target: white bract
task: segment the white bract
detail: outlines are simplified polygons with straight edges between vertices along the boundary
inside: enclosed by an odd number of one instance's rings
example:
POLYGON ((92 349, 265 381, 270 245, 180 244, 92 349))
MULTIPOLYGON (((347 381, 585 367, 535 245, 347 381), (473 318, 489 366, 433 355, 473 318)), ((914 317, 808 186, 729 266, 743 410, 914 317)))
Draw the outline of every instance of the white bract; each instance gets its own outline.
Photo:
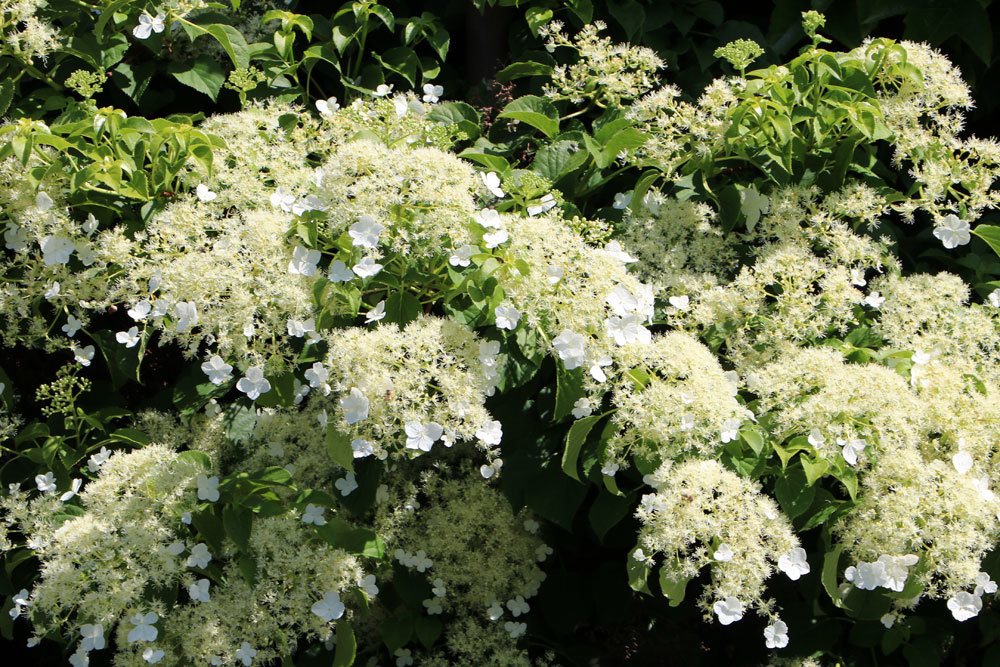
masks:
POLYGON ((360 277, 365 278, 369 278, 378 274, 382 270, 383 266, 370 257, 365 257, 352 267, 353 272, 360 277))
POLYGON ((208 186, 203 183, 199 183, 196 188, 196 196, 198 200, 205 203, 213 201, 218 197, 217 193, 210 190, 208 186))
POLYGON ((325 508, 311 503, 306 505, 305 509, 302 516, 302 520, 304 523, 319 526, 325 525, 326 521, 324 517, 325 508))
POLYGON ((338 592, 334 591, 326 591, 321 599, 312 605, 311 612, 325 622, 329 622, 341 618, 345 612, 346 608, 342 601, 338 592))
POLYGON ((354 473, 348 472, 344 478, 337 479, 334 483, 334 486, 340 491, 341 495, 345 497, 349 495, 359 487, 354 473))
POLYGON ((947 600, 947 606, 956 620, 962 622, 970 619, 978 615, 982 608, 982 602, 981 597, 972 594, 965 591, 960 591, 947 600))
POLYGON ((186 562, 186 567, 196 567, 202 569, 206 568, 212 559, 212 556, 205 543, 197 543, 191 550, 186 562))
POLYGON ((728 562, 732 560, 735 554, 731 547, 725 543, 721 543, 713 554, 714 560, 722 562, 728 562))
POLYGON ((247 369, 244 376, 237 383, 237 389, 241 392, 246 394, 250 400, 255 400, 261 395, 268 392, 271 388, 271 384, 264 376, 263 370, 259 367, 253 366, 247 369))
POLYGON ((348 395, 343 397, 339 400, 339 404, 343 412, 346 423, 350 426, 367 418, 369 413, 369 400, 362 391, 352 386, 348 395))
POLYGON ((724 600, 716 601, 713 606, 713 609, 718 618, 719 622, 723 625, 728 625, 740 620, 744 614, 744 605, 736 598, 732 596, 728 596, 724 600))
POLYGON ((423 85, 423 94, 422 98, 424 102, 431 103, 437 103, 442 95, 444 94, 444 89, 442 86, 429 83, 423 85))
POLYGON ((349 282, 355 278, 355 274, 342 260, 336 260, 331 263, 328 273, 328 277, 331 282, 349 282))
POLYGON ((336 97, 329 97, 331 98, 317 100, 315 103, 316 108, 322 117, 331 117, 340 107, 336 97))
POLYGON ((218 489, 220 480, 217 476, 209 477, 203 474, 199 474, 196 479, 197 487, 197 496, 199 500, 204 500, 210 502, 215 502, 219 500, 220 494, 218 489))
POLYGON ((379 321, 385 318, 386 314, 385 309, 386 304, 385 300, 380 300, 376 306, 368 311, 365 316, 365 324, 371 324, 379 321))
POLYGON ((103 624, 83 624, 80 629, 80 634, 82 638, 79 646, 81 650, 88 652, 94 650, 101 650, 105 648, 105 641, 103 624))
POLYGON ((165 28, 165 14, 159 13, 155 16, 151 16, 144 11, 139 17, 138 24, 134 27, 132 32, 135 38, 143 40, 149 38, 152 33, 162 33, 165 28))
POLYGON ((227 363, 218 355, 213 355, 209 360, 201 364, 201 370, 207 375, 210 382, 216 385, 220 385, 230 379, 232 375, 233 366, 227 363))
POLYGON ((949 214, 938 221, 933 232, 934 236, 940 240, 946 249, 953 249, 961 245, 965 245, 969 243, 971 238, 970 233, 970 226, 969 222, 962 220, 954 214, 949 214))
POLYGON ((488 191, 496 198, 501 199, 505 197, 505 194, 501 187, 500 179, 496 172, 490 172, 486 173, 481 173, 480 175, 483 182, 488 191))
POLYGON ((128 643, 145 642, 155 641, 158 635, 158 630, 154 625, 159 619, 157 612, 149 612, 145 614, 137 613, 130 620, 134 627, 129 632, 127 636, 128 643))
POLYGON ((788 627, 782 620, 777 620, 765 627, 763 632, 765 639, 765 644, 768 649, 783 648, 787 646, 789 642, 789 638, 787 633, 788 627))
POLYGON ((405 424, 404 428, 406 436, 405 448, 429 452, 436 441, 440 439, 443 434, 443 427, 435 422, 431 422, 424 424, 418 421, 410 421, 405 424))
POLYGON ((311 277, 316 274, 321 255, 319 250, 306 248, 300 245, 296 245, 293 249, 292 257, 289 262, 288 269, 289 273, 311 277))
POLYGON ((138 344, 140 337, 137 326, 133 326, 126 331, 121 331, 116 333, 116 341, 121 344, 122 344, 127 348, 131 348, 138 344))
POLYGON ((257 654, 257 650, 251 646, 248 642, 244 641, 236 651, 235 656, 245 667, 249 667, 252 665, 253 661, 257 654))
POLYGON ((565 330, 552 340, 553 347, 556 351, 557 355, 564 365, 567 370, 572 370, 583 365, 586 359, 586 339, 581 335, 571 331, 565 330))
POLYGON ((209 590, 211 582, 207 578, 203 578, 188 586, 188 593, 191 600, 198 602, 210 602, 210 597, 209 590))
POLYGON ((373 249, 378 246, 379 238, 385 227, 377 222, 375 219, 367 215, 362 215, 348 230, 348 235, 351 237, 353 246, 373 249))
POLYGON ((802 576, 810 572, 810 566, 807 560, 807 555, 805 550, 800 547, 796 547, 789 552, 780 556, 777 562, 777 567, 793 581, 797 580, 802 576))

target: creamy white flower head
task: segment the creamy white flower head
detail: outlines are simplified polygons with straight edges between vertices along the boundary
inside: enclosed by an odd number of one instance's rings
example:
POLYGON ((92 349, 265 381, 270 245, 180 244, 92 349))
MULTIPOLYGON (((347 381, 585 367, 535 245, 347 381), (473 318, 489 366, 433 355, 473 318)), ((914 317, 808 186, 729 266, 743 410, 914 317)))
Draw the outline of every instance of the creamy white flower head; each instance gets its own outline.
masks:
POLYGON ((386 304, 384 300, 380 300, 376 306, 368 311, 365 316, 365 324, 371 324, 379 321, 385 318, 386 314, 385 309, 386 304))
POLYGON ((559 358, 563 363, 567 370, 571 370, 581 366, 586 362, 586 339, 580 334, 567 330, 565 330, 552 340, 552 344, 559 358))
POLYGON ((191 550, 186 562, 186 567, 195 567, 203 569, 207 567, 212 558, 212 556, 208 549, 207 545, 203 543, 197 543, 191 550))
POLYGON ((334 484, 335 488, 340 491, 341 495, 345 497, 349 495, 359 487, 354 473, 348 472, 344 478, 337 479, 334 484))
POLYGON ((214 502, 218 501, 220 494, 218 489, 220 481, 217 476, 207 476, 203 474, 199 474, 196 478, 197 490, 197 499, 210 502, 214 502))
POLYGON ((365 278, 369 278, 375 276, 382 270, 383 266, 375 261, 372 257, 366 256, 352 267, 353 272, 360 277, 365 278))
POLYGON ((360 247, 373 249, 377 247, 379 242, 379 238, 385 227, 377 222, 375 219, 367 215, 362 215, 355 223, 348 228, 348 234, 352 240, 352 244, 356 247, 360 247))
POLYGON ((209 590, 211 582, 207 578, 202 578, 188 586, 188 594, 192 601, 199 602, 210 602, 210 595, 209 590))
POLYGON ((331 98, 317 100, 315 103, 316 108, 322 117, 331 117, 340 107, 336 97, 329 97, 331 98))
POLYGON ((127 636, 128 643, 145 642, 155 641, 158 635, 158 630, 154 625, 159 619, 157 612, 149 612, 145 614, 138 613, 131 617, 130 621, 134 627, 129 632, 127 636))
POLYGON ((406 438, 405 448, 429 452, 436 441, 440 439, 443 434, 443 430, 442 426, 434 422, 424 424, 418 421, 408 421, 404 427, 406 438))
POLYGON ((937 238, 942 241, 943 246, 947 249, 953 249, 959 246, 968 244, 971 238, 970 233, 970 226, 969 222, 962 220, 954 214, 950 214, 937 221, 933 234, 937 238))
POLYGON ((213 201, 218 197, 217 193, 210 190, 208 186, 203 183, 199 183, 196 188, 196 196, 199 201, 206 203, 213 201))
POLYGON ((960 591, 947 600, 947 606, 956 620, 963 622, 972 618, 978 615, 982 608, 982 602, 981 597, 964 591, 960 591))
POLYGON ((231 379, 233 366, 227 363, 218 355, 213 355, 209 360, 201 364, 201 370, 207 375, 210 382, 216 385, 220 385, 231 379))
POLYGON ((801 577, 810 572, 810 566, 807 560, 807 555, 805 550, 800 547, 796 547, 789 552, 780 556, 777 562, 777 567, 793 581, 797 580, 801 577))
POLYGON ((246 371, 244 377, 237 382, 237 388, 240 392, 245 393, 250 400, 255 400, 261 395, 271 390, 271 384, 264 376, 262 368, 255 366, 251 366, 246 371))
POLYGON ((763 632, 765 639, 765 644, 768 649, 783 648, 787 646, 789 642, 789 638, 787 633, 788 629, 787 624, 780 620, 777 620, 765 627, 763 632))
POLYGON ((444 89, 442 86, 429 83, 423 85, 423 94, 422 98, 424 102, 431 103, 437 103, 442 95, 444 94, 444 89))
POLYGON ((149 38, 152 33, 162 33, 165 28, 165 15, 159 12, 156 16, 152 16, 145 12, 139 16, 138 23, 133 29, 132 34, 138 39, 143 40, 149 38))
POLYGON ((744 604, 733 596, 729 596, 724 599, 717 601, 713 604, 713 610, 717 616, 719 621, 723 625, 728 625, 740 620, 744 614, 744 604))
POLYGON ((345 612, 346 608, 342 601, 338 592, 334 591, 326 591, 321 599, 311 606, 311 612, 325 622, 329 622, 341 618, 345 612))
POLYGON ((244 667, 250 667, 253 663, 253 661, 257 654, 257 650, 252 645, 245 641, 244 641, 236 651, 235 654, 236 659, 240 661, 244 667))
POLYGON ((362 391, 352 386, 348 395, 343 397, 339 400, 339 404, 344 414, 345 420, 348 425, 352 425, 361 421, 367 418, 369 413, 369 400, 362 391))
POLYGON ((137 326, 132 326, 126 331, 121 331, 116 333, 116 341, 127 348, 131 348, 138 344, 140 337, 137 326))
POLYGON ((501 184, 500 179, 497 173, 492 171, 487 173, 480 173, 480 176, 487 190, 496 198, 501 199, 506 196, 504 192, 501 188, 501 184))
POLYGON ((47 266, 60 265, 64 265, 68 263, 72 254, 75 250, 75 245, 71 240, 63 236, 55 235, 44 236, 39 245, 43 254, 43 263, 47 266))
POLYGON ((293 249, 292 257, 287 268, 289 273, 302 275, 310 278, 316 274, 321 255, 320 251, 315 249, 308 249, 300 245, 296 245, 293 249))

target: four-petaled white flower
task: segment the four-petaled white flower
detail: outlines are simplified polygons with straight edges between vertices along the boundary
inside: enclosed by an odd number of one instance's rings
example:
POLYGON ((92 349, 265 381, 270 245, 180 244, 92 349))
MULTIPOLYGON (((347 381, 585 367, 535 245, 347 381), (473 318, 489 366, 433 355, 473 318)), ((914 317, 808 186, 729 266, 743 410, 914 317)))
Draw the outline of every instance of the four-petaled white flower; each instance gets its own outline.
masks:
POLYGON ((530 606, 525 600, 523 596, 519 595, 514 598, 506 602, 507 609, 511 612, 512 616, 516 618, 523 614, 527 614, 530 610, 530 606))
POLYGON ((564 268, 551 265, 546 268, 547 282, 551 285, 556 285, 562 278, 564 274, 564 268))
POLYGON ((947 606, 956 620, 963 622, 978 615, 982 608, 982 602, 981 597, 964 591, 960 591, 947 600, 947 606))
POLYGON ((468 267, 471 263, 471 258, 475 253, 475 249, 473 246, 466 244, 454 250, 449 259, 449 265, 456 267, 468 267))
POLYGON ((482 425, 475 433, 476 437, 484 444, 490 446, 499 445, 502 439, 502 427, 501 422, 494 420, 489 420, 482 425))
POLYGON ((151 16, 144 11, 138 18, 139 23, 134 27, 132 32, 135 37, 142 40, 149 38, 152 33, 162 33, 165 28, 164 22, 165 18, 164 14, 159 13, 155 16, 151 16))
POLYGON ((140 338, 139 332, 137 326, 133 326, 126 331, 121 331, 116 333, 116 341, 121 344, 122 344, 127 348, 132 348, 139 342, 140 338))
POLYGON ((374 454, 374 447, 372 443, 362 438, 357 438, 352 440, 351 445, 354 458, 364 458, 374 454))
POLYGON ((349 495, 359 487, 354 473, 348 472, 344 478, 337 479, 333 485, 340 491, 341 495, 345 497, 349 495))
POLYGON ((423 600, 423 605, 425 608, 428 615, 435 615, 443 613, 443 606, 439 598, 431 598, 423 600))
POLYGON ((636 344, 647 345, 651 342, 652 334, 643 324, 643 319, 641 315, 634 313, 623 316, 614 315, 605 320, 605 329, 607 334, 617 345, 622 346, 629 344, 636 344))
POLYGON ((57 487, 53 472, 49 471, 42 475, 36 475, 34 479, 38 490, 43 493, 51 493, 56 491, 57 487))
POLYGON ((850 273, 852 285, 860 287, 863 287, 867 285, 867 282, 865 278, 865 273, 864 269, 860 268, 852 268, 850 273))
POLYGON ((315 103, 316 108, 322 117, 331 117, 340 107, 336 97, 329 97, 331 98, 317 100, 315 103))
POLYGON ((71 667, 89 667, 90 664, 89 655, 79 647, 69 658, 68 661, 71 667))
POLYGON ((520 622, 508 621, 504 623, 504 628, 512 638, 517 638, 525 634, 527 626, 526 623, 520 622))
POLYGON ((857 464, 859 456, 863 454, 867 444, 865 440, 861 439, 854 439, 846 440, 838 438, 837 444, 842 447, 842 455, 844 459, 851 467, 857 464))
POLYGON ((807 555, 805 550, 799 546, 778 557, 777 567, 793 581, 797 580, 802 576, 810 572, 810 566, 807 560, 807 555))
POLYGON ((442 86, 429 83, 423 85, 423 94, 422 98, 424 102, 433 104, 438 102, 444 93, 444 89, 442 86))
POLYGON ((210 502, 214 502, 218 501, 220 496, 219 489, 219 478, 216 476, 209 477, 203 474, 199 474, 196 478, 197 488, 197 499, 210 502))
POLYGON ((949 214, 938 221, 934 229, 933 233, 935 237, 942 241, 943 246, 947 249, 953 249, 961 245, 967 245, 970 241, 970 226, 969 222, 962 220, 955 214, 949 214))
POLYGON ((496 172, 491 172, 485 173, 480 173, 481 178, 488 191, 496 198, 501 199, 505 197, 505 194, 501 187, 500 179, 496 172))
POLYGON ((106 447, 102 446, 100 450, 88 459, 88 469, 93 473, 97 473, 103 465, 110 458, 111 452, 106 447))
POLYGON ((50 235, 44 237, 39 244, 43 254, 43 262, 46 266, 59 265, 64 265, 68 263, 71 256, 75 249, 75 246, 71 240, 65 237, 56 235, 50 235))
POLYGON ((392 92, 393 88, 393 84, 387 84, 389 85, 383 83, 378 85, 373 93, 374 96, 379 97, 383 97, 387 95, 392 92))
POLYGON ((81 348, 72 343, 71 348, 74 354, 74 360, 78 363, 85 367, 90 365, 95 355, 96 349, 92 344, 81 348))
POLYGON ((503 465, 503 459, 497 458, 490 463, 482 465, 480 468, 480 474, 485 479, 490 479, 496 475, 499 475, 503 465))
POLYGON ((593 363, 589 369, 590 374, 596 382, 601 383, 605 382, 607 380, 607 376, 603 369, 612 365, 612 360, 610 356, 602 356, 593 362, 593 363))
POLYGON ((127 310, 127 315, 136 322, 145 320, 151 312, 152 306, 148 300, 141 300, 127 310))
POLYGON ((72 315, 68 315, 66 324, 62 325, 61 330, 69 337, 73 338, 82 326, 82 322, 72 315))
POLYGON ((476 217, 476 222, 486 229, 500 229, 502 226, 502 222, 499 214, 495 209, 489 208, 481 210, 476 217))
POLYGON ((276 191, 269 196, 269 200, 272 207, 277 208, 285 212, 291 212, 296 200, 294 195, 285 191, 279 187, 276 191))
POLYGON ((553 194, 549 193, 542 197, 537 204, 527 206, 527 212, 529 216, 536 216, 546 212, 557 205, 557 202, 553 194))
POLYGON ((672 296, 668 298, 669 304, 674 308, 680 311, 687 311, 690 307, 690 298, 686 295, 681 295, 677 296, 672 296))
POLYGON ((993 581, 988 573, 980 571, 977 575, 975 581, 976 585, 974 595, 981 596, 984 594, 992 594, 997 592, 998 588, 997 583, 993 581))
POLYGON ((1000 288, 994 290, 988 295, 987 300, 993 307, 1000 308, 1000 288))
POLYGON ((339 400, 339 404, 343 412, 346 423, 350 426, 367 418, 369 413, 369 400, 362 391, 352 386, 348 395, 343 397, 339 400))
POLYGON ((196 188, 196 196, 199 201, 207 203, 217 199, 217 193, 209 189, 209 187, 203 183, 199 183, 196 188))
POLYGON ((631 204, 633 193, 632 191, 621 193, 623 192, 615 193, 612 206, 614 209, 621 210, 626 209, 631 204))
POLYGON ((499 601, 494 601, 487 609, 487 616, 491 621, 495 621, 502 617, 504 613, 503 607, 499 601))
POLYGON ((311 388, 319 388, 325 385, 329 378, 329 370, 320 362, 314 362, 312 366, 305 371, 304 375, 311 388))
POLYGON ((499 229, 483 234, 483 239, 485 246, 489 249, 496 248, 505 243, 509 240, 509 235, 507 231, 503 229, 499 229))
POLYGON ((331 282, 349 282, 355 278, 355 274, 342 260, 336 260, 331 263, 328 273, 328 277, 331 282))
POLYGON ((776 620, 766 627, 763 632, 765 639, 765 644, 768 649, 783 648, 788 645, 789 639, 787 632, 788 629, 787 624, 780 620, 776 620))
POLYGON ((22 589, 14 595, 12 600, 13 604, 12 608, 9 611, 9 616, 13 619, 18 618, 29 605, 29 591, 26 589, 22 589))
POLYGON ((624 251, 619 241, 613 240, 604 247, 604 251, 612 257, 623 264, 627 264, 639 261, 624 251))
POLYGON ((375 219, 367 215, 362 215, 348 230, 348 234, 352 240, 352 245, 356 247, 373 248, 377 247, 381 233, 384 231, 385 227, 377 222, 375 219))
POLYGON ((401 648, 395 650, 394 655, 396 658, 396 667, 408 667, 413 665, 412 655, 410 649, 401 648))
POLYGON ((410 421, 405 424, 404 428, 406 437, 405 448, 429 452, 436 441, 440 439, 443 434, 443 427, 435 422, 431 422, 424 424, 418 421, 410 421))
POLYGON ((593 411, 593 405, 589 398, 584 397, 579 399, 575 402, 571 413, 574 418, 579 419, 591 415, 593 411))
POLYGON ((376 579, 375 575, 369 574, 363 577, 358 581, 358 585, 368 596, 373 597, 379 593, 379 589, 376 583, 376 579))
POLYGON ((727 596, 724 600, 716 601, 713 606, 713 609, 718 618, 719 622, 723 625, 728 625, 740 620, 744 614, 744 607, 743 603, 733 596, 727 596))
POLYGON ((61 290, 61 285, 58 281, 54 281, 46 291, 44 292, 43 297, 47 300, 51 300, 58 296, 61 290))
POLYGON ((220 385, 229 380, 232 375, 233 366, 227 363, 218 355, 213 355, 208 361, 201 364, 201 370, 207 375, 210 382, 216 385, 220 385))
POLYGON ((608 461, 603 464, 601 470, 602 475, 609 477, 614 477, 620 469, 620 464, 614 461, 608 461))
POLYGON ((739 436, 738 432, 741 422, 736 419, 727 419, 724 423, 720 431, 720 435, 722 443, 727 443, 737 440, 739 436))
POLYGON ((251 646, 248 642, 244 641, 236 651, 235 654, 236 659, 240 661, 245 667, 249 667, 252 665, 253 661, 257 654, 257 650, 251 646))
POLYGON ((60 501, 66 502, 76 496, 82 486, 83 479, 76 478, 71 481, 70 489, 60 495, 60 501))
POLYGON ((728 562, 732 560, 735 555, 735 553, 729 545, 722 542, 713 554, 714 560, 721 562, 728 562))
POLYGON ((44 212, 49 210, 53 207, 54 203, 53 199, 44 191, 40 191, 36 194, 35 201, 35 205, 38 210, 44 212))
POLYGON ((369 278, 378 274, 384 266, 378 263, 371 257, 366 256, 352 267, 352 271, 358 276, 364 278, 369 278))
POLYGON ((103 624, 83 624, 80 629, 80 634, 82 638, 79 646, 81 650, 87 652, 104 649, 106 644, 104 634, 103 624))
POLYGON ((741 191, 741 211, 745 217, 748 231, 753 231, 762 214, 768 213, 770 206, 770 202, 769 198, 758 191, 755 186, 751 186, 741 191))
POLYGON ((567 370, 572 370, 583 365, 586 359, 586 339, 581 335, 569 330, 565 330, 552 340, 553 347, 556 351, 557 355, 564 365, 567 370))
POLYGON ((293 318, 289 318, 286 323, 286 329, 289 335, 293 337, 300 338, 310 333, 309 341, 312 342, 316 331, 315 318, 309 318, 305 320, 297 320, 293 318))
POLYGON ((250 400, 255 400, 261 395, 271 390, 271 384, 264 376, 263 370, 259 367, 255 366, 251 366, 246 371, 244 377, 237 382, 237 389, 247 395, 250 400))
POLYGON ((173 308, 173 314, 176 321, 176 331, 183 332, 198 324, 198 318, 197 307, 195 302, 177 302, 173 308))
POLYGON ((143 660, 149 664, 158 664, 164 658, 165 654, 163 650, 150 647, 144 650, 142 654, 143 660))
POLYGON ((963 475, 971 469, 973 465, 973 459, 966 451, 958 451, 952 458, 953 465, 957 472, 963 475))
POLYGON ((375 307, 368 311, 365 316, 365 324, 371 324, 379 321, 385 318, 386 314, 385 309, 385 300, 380 300, 375 307))
POLYGON ((825 444, 826 440, 821 431, 816 428, 812 428, 807 437, 807 443, 817 449, 821 448, 825 444))
POLYGON ((325 525, 326 521, 324 517, 325 508, 311 503, 306 505, 305 509, 301 518, 304 523, 319 526, 325 525))
POLYGON ((316 274, 321 255, 319 250, 306 248, 300 245, 296 245, 293 249, 292 257, 288 265, 288 273, 295 274, 311 277, 316 274))
POLYGON ((326 591, 321 599, 313 604, 311 608, 312 613, 325 622, 329 622, 341 618, 345 612, 346 608, 342 601, 338 592, 334 591, 326 591))
POLYGON ((203 569, 207 567, 212 558, 207 546, 205 543, 197 543, 191 550, 186 562, 186 567, 195 567, 203 569))
POLYGON ((188 593, 191 600, 198 602, 210 602, 210 597, 209 590, 211 582, 207 578, 203 578, 188 586, 188 593))
POLYGON ((128 643, 145 642, 155 641, 158 635, 158 630, 154 625, 159 619, 157 613, 152 611, 145 614, 139 613, 135 614, 130 620, 134 627, 129 632, 127 636, 128 643))

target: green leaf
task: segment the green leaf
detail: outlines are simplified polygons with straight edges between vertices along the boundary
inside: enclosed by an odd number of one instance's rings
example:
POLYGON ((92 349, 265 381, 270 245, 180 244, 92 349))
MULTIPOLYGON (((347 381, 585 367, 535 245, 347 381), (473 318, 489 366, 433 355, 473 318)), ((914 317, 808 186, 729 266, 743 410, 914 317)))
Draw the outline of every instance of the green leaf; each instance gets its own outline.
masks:
POLYGON ((824 555, 823 566, 821 576, 821 582, 824 589, 837 607, 843 607, 838 582, 840 556, 843 550, 843 545, 839 545, 824 555))
POLYGON ((435 642, 440 636, 443 630, 443 624, 441 620, 432 616, 418 616, 414 624, 414 628, 417 638, 425 648, 431 648, 435 642))
POLYGON ((526 96, 515 100, 506 106, 497 118, 507 118, 519 121, 538 129, 551 139, 559 132, 559 115, 554 105, 547 99, 536 96, 526 96))
MULTIPOLYGON (((608 11, 622 27, 625 31, 627 40, 631 40, 640 30, 645 20, 645 12, 642 6, 635 0, 609 0, 608 5, 608 11)), ((697 7, 697 2, 693 4, 697 7)))
POLYGON ((214 102, 217 98, 226 78, 226 74, 222 66, 217 60, 205 57, 200 57, 187 69, 179 71, 172 67, 172 75, 181 83, 205 94, 214 102))
POLYGON ((414 631, 414 616, 406 610, 391 617, 384 619, 378 626, 380 634, 390 653, 394 653, 397 649, 401 648, 410 641, 414 631))
POLYGON ((675 579, 671 578, 666 567, 661 567, 659 574, 659 583, 661 592, 669 601, 669 607, 677 607, 682 603, 685 597, 688 579, 675 579))
POLYGON ((407 47, 394 47, 379 55, 376 54, 375 57, 383 67, 401 76, 412 86, 416 86, 417 77, 417 73, 420 69, 420 63, 419 58, 413 50, 407 47))
POLYGON ((993 250, 998 255, 1000 255, 1000 227, 991 225, 984 225, 980 224, 971 232, 986 242, 993 250))
POLYGON ((339 620, 336 625, 336 649, 332 667, 349 667, 354 664, 357 651, 357 641, 351 624, 345 620, 339 620))
POLYGON ((539 28, 549 22, 553 17, 553 12, 551 8, 531 7, 526 12, 525 19, 532 33, 537 36, 539 28))
POLYGON ((607 493, 600 493, 592 505, 588 516, 591 526, 599 540, 603 541, 608 531, 616 525, 629 514, 632 505, 626 497, 607 493))
POLYGON ((635 591, 649 595, 651 594, 648 584, 648 578, 651 570, 647 564, 634 558, 635 550, 630 551, 627 557, 626 567, 629 585, 635 591))
POLYGON ((539 148, 530 169, 554 183, 584 165, 588 159, 587 151, 579 150, 577 142, 565 141, 558 141, 539 148))
POLYGON ((116 340, 114 333, 108 330, 102 330, 90 333, 92 338, 106 360, 113 387, 117 390, 134 377, 139 363, 138 352, 138 347, 126 348, 116 340))
POLYGON ((578 470, 578 461, 581 450, 589 434, 595 425, 606 415, 602 414, 589 416, 576 420, 571 426, 567 434, 562 459, 562 470, 573 479, 581 481, 578 470))
POLYGON ((333 425, 328 423, 326 435, 326 442, 327 450, 334 461, 347 470, 353 472, 354 468, 353 461, 354 459, 350 436, 342 432, 333 425))
POLYGON ((522 61, 510 64, 499 71, 495 76, 496 80, 502 82, 508 82, 520 78, 535 76, 539 76, 550 77, 554 68, 550 65, 533 61, 522 61))
POLYGON ((800 456, 799 458, 804 472, 807 484, 812 485, 826 473, 829 467, 828 462, 824 459, 813 459, 812 457, 800 456))
POLYGON ((193 462, 205 469, 206 471, 210 471, 212 468, 212 464, 210 456, 204 452, 196 450, 188 450, 178 454, 178 459, 181 460, 193 462))
POLYGON ((381 558, 384 554, 385 546, 381 539, 372 530, 352 526, 351 524, 337 517, 333 517, 324 525, 316 527, 316 532, 330 545, 352 553, 374 558, 381 558))
POLYGON ((14 85, 11 80, 7 79, 0 81, 0 116, 5 115, 10 105, 12 100, 14 89, 14 85))
POLYGON ((787 471, 787 476, 776 479, 775 488, 775 495, 782 509, 789 518, 793 519, 803 514, 811 506, 816 494, 816 487, 806 483, 804 472, 800 468, 794 467, 787 471))
POLYGON ((223 524, 226 534, 241 551, 247 551, 249 544, 249 540, 252 528, 252 513, 248 511, 235 507, 226 505, 223 509, 223 524))
POLYGON ((571 413, 576 402, 581 398, 585 397, 583 378, 583 367, 567 370, 562 363, 557 363, 557 376, 556 399, 552 421, 559 422, 571 413))
POLYGON ((390 293, 385 302, 385 310, 386 316, 383 320, 388 323, 396 323, 402 327, 411 322, 417 319, 422 311, 422 306, 419 300, 407 291, 403 290, 397 290, 390 293))
POLYGON ((246 41, 242 34, 237 29, 232 26, 223 24, 214 24, 206 27, 205 30, 215 38, 223 48, 229 56, 236 68, 245 68, 249 66, 249 49, 246 41))

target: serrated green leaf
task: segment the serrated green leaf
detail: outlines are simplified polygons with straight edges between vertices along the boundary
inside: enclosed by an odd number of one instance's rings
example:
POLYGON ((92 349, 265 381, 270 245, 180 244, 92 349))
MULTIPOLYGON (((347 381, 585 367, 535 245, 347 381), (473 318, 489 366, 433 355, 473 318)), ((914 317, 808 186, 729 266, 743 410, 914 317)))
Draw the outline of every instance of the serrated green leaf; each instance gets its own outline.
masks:
POLYGON ((220 91, 226 79, 226 74, 218 61, 210 58, 203 57, 198 59, 186 69, 171 71, 172 75, 181 83, 208 96, 214 102, 217 98, 220 91))
POLYGON ((519 121, 537 129, 550 138, 554 137, 559 132, 559 115, 554 105, 547 99, 536 96, 526 96, 515 100, 506 106, 497 118, 505 118, 519 121))

